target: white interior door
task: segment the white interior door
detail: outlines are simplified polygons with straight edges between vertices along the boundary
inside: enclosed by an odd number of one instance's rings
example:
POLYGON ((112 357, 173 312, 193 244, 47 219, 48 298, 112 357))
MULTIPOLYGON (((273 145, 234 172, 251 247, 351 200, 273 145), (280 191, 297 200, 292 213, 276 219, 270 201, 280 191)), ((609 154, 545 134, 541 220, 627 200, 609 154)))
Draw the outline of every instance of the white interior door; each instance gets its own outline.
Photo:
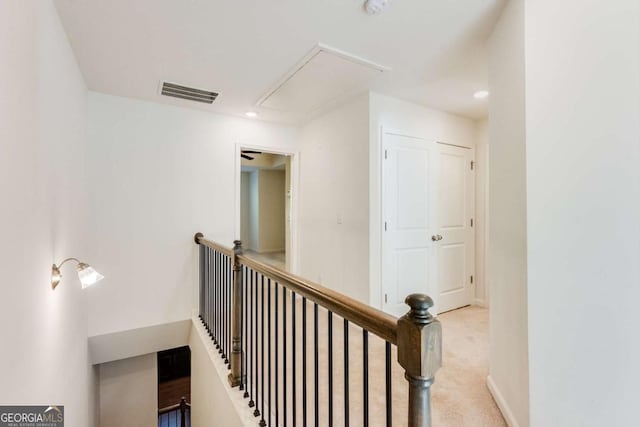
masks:
POLYGON ((437 144, 421 139, 384 132, 383 136, 382 193, 382 253, 382 270, 383 310, 396 315, 403 315, 409 310, 404 301, 409 294, 418 292, 433 295, 438 290, 432 288, 436 274, 435 270, 437 266, 432 238, 437 230, 437 223, 435 219, 435 165, 437 154, 437 144))
POLYGON ((437 281, 439 289, 438 302, 438 313, 473 304, 474 297, 473 274, 474 276, 475 238, 473 224, 475 200, 473 164, 473 154, 471 149, 452 146, 438 143, 438 197, 437 201, 438 217, 437 249, 438 253, 438 277, 437 281))

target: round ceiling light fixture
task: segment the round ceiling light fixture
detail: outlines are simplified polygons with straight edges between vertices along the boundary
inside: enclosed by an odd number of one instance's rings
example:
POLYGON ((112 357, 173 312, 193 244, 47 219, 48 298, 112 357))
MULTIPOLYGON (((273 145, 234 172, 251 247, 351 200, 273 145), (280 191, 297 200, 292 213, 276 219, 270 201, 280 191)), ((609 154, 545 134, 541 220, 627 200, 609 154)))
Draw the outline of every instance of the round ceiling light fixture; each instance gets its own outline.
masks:
POLYGON ((252 111, 249 111, 244 114, 248 117, 254 118, 257 117, 258 114, 256 112, 252 111))
POLYGON ((473 96, 477 99, 483 99, 488 97, 489 95, 489 91, 485 90, 478 90, 480 91, 476 91, 473 96))
POLYGON ((380 12, 387 6, 388 2, 388 0, 366 0, 364 4, 365 9, 368 14, 372 15, 376 14, 380 12))

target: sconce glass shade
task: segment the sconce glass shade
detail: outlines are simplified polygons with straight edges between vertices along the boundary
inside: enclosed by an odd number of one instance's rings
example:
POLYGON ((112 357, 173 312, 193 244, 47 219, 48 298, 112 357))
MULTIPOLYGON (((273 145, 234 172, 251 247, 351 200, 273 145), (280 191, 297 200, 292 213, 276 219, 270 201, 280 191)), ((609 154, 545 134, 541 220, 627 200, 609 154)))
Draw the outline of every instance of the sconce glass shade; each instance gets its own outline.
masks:
POLYGON ((105 277, 102 275, 89 265, 84 263, 80 263, 77 268, 78 276, 82 285, 82 290, 96 283, 105 277))
POLYGON ((77 268, 77 273, 83 289, 84 289, 96 283, 104 278, 104 276, 97 272, 94 268, 87 264, 81 262, 74 258, 68 258, 58 265, 54 264, 52 266, 51 284, 53 290, 57 287, 61 280, 62 276, 60 272, 62 265, 68 261, 75 261, 78 263, 77 268))

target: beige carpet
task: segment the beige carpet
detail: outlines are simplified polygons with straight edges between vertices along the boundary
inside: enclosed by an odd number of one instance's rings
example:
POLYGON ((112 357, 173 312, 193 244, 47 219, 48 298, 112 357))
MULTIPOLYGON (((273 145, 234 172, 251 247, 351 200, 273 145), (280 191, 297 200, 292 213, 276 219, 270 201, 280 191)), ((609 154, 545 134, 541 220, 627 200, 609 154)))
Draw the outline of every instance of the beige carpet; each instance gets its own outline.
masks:
POLYGON ((485 384, 488 373, 489 338, 488 333, 488 309, 472 306, 439 315, 443 328, 443 367, 438 373, 432 391, 432 401, 434 426, 453 427, 484 427, 507 426, 485 384))

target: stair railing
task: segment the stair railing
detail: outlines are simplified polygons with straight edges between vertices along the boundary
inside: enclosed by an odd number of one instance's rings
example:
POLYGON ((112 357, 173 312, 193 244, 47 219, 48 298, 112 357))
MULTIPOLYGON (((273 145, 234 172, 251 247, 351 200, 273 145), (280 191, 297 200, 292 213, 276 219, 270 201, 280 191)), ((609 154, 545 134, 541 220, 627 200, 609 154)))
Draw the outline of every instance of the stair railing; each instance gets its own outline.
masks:
POLYGON ((368 427, 370 414, 369 365, 370 334, 384 340, 385 424, 390 427, 393 421, 392 368, 392 346, 397 346, 397 361, 404 370, 408 386, 407 425, 411 427, 431 426, 430 388, 441 365, 442 332, 440 323, 428 311, 433 305, 431 298, 422 294, 410 294, 405 301, 410 309, 403 317, 397 318, 333 290, 244 255, 240 241, 235 241, 232 249, 204 238, 200 232, 194 238, 200 249, 199 316, 230 371, 229 384, 242 390, 260 426, 273 425, 332 425, 337 418, 347 427, 351 421, 368 427), (352 384, 349 380, 351 366, 349 336, 354 326, 362 330, 362 420, 355 420, 350 410, 352 384), (336 318, 342 319, 342 390, 337 389, 334 378, 334 346, 341 344, 335 340, 336 318), (328 370, 325 399, 320 396, 320 365, 328 370), (319 313, 326 317, 326 334, 321 337, 320 330, 324 325, 319 313), (343 410, 335 408, 334 397, 339 395, 343 410), (328 348, 326 356, 319 351, 324 348, 328 348), (327 414, 327 419, 321 421, 321 416, 327 414))
POLYGON ((187 402, 185 397, 182 397, 179 403, 162 408, 158 410, 158 427, 189 427, 190 423, 190 417, 189 413, 191 405, 187 402))

